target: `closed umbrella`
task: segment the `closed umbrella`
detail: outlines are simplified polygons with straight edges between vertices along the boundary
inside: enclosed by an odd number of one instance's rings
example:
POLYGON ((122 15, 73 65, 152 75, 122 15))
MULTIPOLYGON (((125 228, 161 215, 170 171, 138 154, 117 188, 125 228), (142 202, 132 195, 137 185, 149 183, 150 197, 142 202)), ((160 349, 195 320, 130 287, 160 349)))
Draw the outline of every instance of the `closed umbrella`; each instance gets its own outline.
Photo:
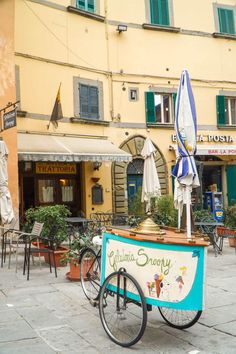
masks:
POLYGON ((200 185, 196 166, 194 156, 196 153, 196 138, 197 132, 196 113, 195 104, 188 71, 184 70, 182 73, 178 90, 175 115, 175 128, 177 139, 177 159, 176 164, 173 170, 173 176, 175 176, 175 183, 174 202, 175 206, 179 211, 179 215, 182 215, 183 204, 186 204, 187 226, 187 238, 191 238, 191 219, 190 214, 191 196, 192 188, 196 188, 200 185))
POLYGON ((14 217, 14 215, 10 193, 8 187, 8 181, 7 162, 8 150, 6 145, 4 141, 0 141, 0 213, 1 223, 2 225, 9 224, 11 223, 14 217))
POLYGON ((150 138, 148 137, 145 141, 141 154, 144 158, 144 168, 143 177, 142 192, 142 196, 141 200, 146 203, 146 212, 150 212, 151 206, 151 198, 155 197, 159 197, 161 194, 161 190, 158 176, 157 172, 154 158, 156 150, 150 138))

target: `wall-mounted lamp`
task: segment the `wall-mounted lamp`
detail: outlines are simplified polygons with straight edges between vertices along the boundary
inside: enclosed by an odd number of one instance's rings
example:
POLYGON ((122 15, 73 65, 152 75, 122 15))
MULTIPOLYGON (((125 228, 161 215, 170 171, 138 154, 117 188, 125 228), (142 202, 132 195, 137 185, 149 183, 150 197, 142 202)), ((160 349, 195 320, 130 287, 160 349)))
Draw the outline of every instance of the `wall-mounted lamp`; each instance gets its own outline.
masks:
POLYGON ((119 35, 122 31, 123 32, 127 31, 127 25, 121 24, 120 23, 117 27, 116 31, 120 32, 119 33, 119 35))
POLYGON ((94 163, 93 161, 93 169, 95 170, 99 170, 100 166, 101 168, 102 162, 95 161, 94 163))

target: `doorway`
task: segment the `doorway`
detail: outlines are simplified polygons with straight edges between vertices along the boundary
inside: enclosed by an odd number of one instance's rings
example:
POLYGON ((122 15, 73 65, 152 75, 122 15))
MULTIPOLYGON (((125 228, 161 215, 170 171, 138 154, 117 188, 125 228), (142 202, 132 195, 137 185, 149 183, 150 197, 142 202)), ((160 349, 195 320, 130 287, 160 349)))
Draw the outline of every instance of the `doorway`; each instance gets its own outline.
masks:
POLYGON ((127 168, 127 181, 128 201, 128 208, 130 209, 131 204, 136 196, 140 197, 140 202, 141 200, 141 195, 143 176, 144 160, 141 158, 137 158, 130 162, 127 168))

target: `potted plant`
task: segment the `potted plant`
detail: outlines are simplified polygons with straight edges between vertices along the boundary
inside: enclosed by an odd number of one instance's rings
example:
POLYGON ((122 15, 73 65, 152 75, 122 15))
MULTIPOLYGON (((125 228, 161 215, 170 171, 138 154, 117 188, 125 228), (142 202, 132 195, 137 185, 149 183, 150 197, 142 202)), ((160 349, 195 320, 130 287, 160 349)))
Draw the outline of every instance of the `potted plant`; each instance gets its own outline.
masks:
POLYGON ((70 269, 70 271, 66 273, 67 280, 68 279, 72 281, 79 281, 80 279, 80 261, 79 263, 80 251, 85 247, 90 247, 94 244, 92 244, 92 239, 94 235, 94 231, 90 228, 89 227, 83 232, 78 232, 78 231, 74 234, 74 238, 70 244, 68 252, 63 255, 60 262, 63 266, 69 263, 70 269))
MULTIPOLYGON (((26 226, 28 229, 32 226, 35 221, 42 223, 44 223, 43 229, 41 235, 42 239, 44 238, 42 247, 49 247, 49 244, 53 243, 56 265, 56 266, 60 266, 60 259, 62 254, 68 252, 68 248, 62 246, 62 243, 67 240, 68 236, 67 229, 67 225, 66 218, 71 214, 67 207, 63 205, 56 205, 52 206, 42 206, 35 208, 28 209, 26 212, 26 226)), ((48 254, 44 254, 45 261, 49 263, 48 254)), ((51 259, 52 265, 54 265, 54 261, 51 259)))
POLYGON ((230 247, 236 247, 236 205, 235 205, 228 207, 225 211, 225 225, 229 230, 228 229, 228 234, 232 236, 228 238, 228 239, 230 247))

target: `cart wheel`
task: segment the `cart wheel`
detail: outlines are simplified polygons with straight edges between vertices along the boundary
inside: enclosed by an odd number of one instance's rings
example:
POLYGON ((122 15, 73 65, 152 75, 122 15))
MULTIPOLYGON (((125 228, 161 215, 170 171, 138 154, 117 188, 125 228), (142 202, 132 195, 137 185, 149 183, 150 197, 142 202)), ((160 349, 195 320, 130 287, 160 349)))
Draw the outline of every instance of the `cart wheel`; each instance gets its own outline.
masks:
POLYGON ((87 248, 82 252, 80 260, 80 270, 81 282, 82 288, 86 297, 90 300, 96 300, 98 296, 100 288, 100 260, 99 258, 93 250, 89 248, 87 248))
POLYGON ((147 320, 147 310, 144 295, 137 281, 129 274, 123 271, 121 272, 115 272, 109 275, 105 280, 101 288, 99 298, 99 311, 102 324, 106 332, 112 341, 121 346, 126 347, 132 346, 139 341, 145 331, 147 320))
POLYGON ((166 322, 171 326, 178 329, 185 329, 190 327, 196 323, 200 317, 202 312, 202 311, 183 310, 179 310, 170 308, 162 307, 158 307, 159 310, 161 315, 166 322))

